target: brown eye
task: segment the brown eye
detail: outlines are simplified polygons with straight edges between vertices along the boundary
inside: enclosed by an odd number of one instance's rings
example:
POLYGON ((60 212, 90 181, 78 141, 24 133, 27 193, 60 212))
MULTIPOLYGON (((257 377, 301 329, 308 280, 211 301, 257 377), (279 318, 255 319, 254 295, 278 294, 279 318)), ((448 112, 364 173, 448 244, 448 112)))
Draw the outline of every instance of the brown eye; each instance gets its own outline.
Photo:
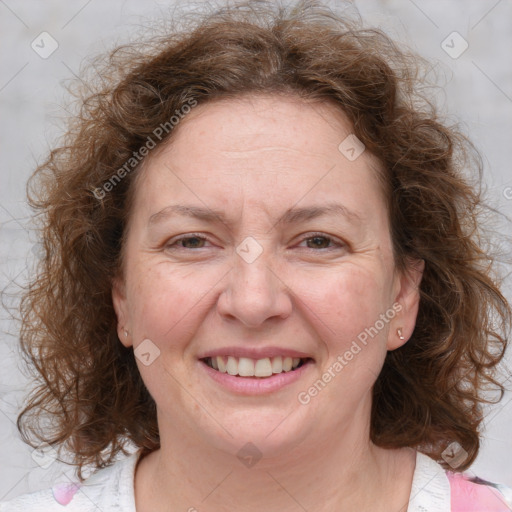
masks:
POLYGON ((179 243, 181 247, 186 248, 202 248, 206 239, 200 237, 195 236, 193 237, 182 238, 176 242, 179 243))
POLYGON ((301 239, 297 247, 303 250, 305 249, 310 254, 325 254, 348 250, 348 245, 342 240, 321 232, 313 232, 311 233, 303 234, 301 239))
POLYGON ((307 243, 308 248, 317 249, 324 249, 329 247, 332 241, 332 239, 328 237, 322 236, 314 236, 306 239, 305 239, 307 243))

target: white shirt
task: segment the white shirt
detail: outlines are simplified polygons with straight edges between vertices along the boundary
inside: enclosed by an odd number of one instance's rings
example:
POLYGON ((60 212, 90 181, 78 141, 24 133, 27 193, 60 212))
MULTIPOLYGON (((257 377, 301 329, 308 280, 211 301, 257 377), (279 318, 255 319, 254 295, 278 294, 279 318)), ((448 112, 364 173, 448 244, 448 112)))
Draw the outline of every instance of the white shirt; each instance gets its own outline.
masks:
MULTIPOLYGON (((134 485, 135 467, 141 452, 137 452, 105 468, 101 469, 85 480, 70 502, 66 505, 60 504, 54 496, 54 492, 60 496, 57 490, 48 489, 20 496, 8 502, 0 502, 0 512, 136 512, 134 492, 134 485)), ((407 512, 450 512, 450 484, 443 467, 422 453, 417 452, 411 492, 407 512)))

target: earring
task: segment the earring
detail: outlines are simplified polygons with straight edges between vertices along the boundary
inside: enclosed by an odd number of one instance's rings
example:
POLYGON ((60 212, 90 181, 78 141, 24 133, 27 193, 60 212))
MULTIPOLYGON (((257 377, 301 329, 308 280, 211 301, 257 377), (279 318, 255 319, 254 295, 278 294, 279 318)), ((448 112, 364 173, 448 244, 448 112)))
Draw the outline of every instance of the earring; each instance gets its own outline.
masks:
POLYGON ((124 332, 124 336, 127 337, 128 337, 128 332, 125 328, 124 332))
POLYGON ((402 329, 401 327, 397 329, 397 333, 400 340, 404 340, 406 338, 403 336, 402 329))

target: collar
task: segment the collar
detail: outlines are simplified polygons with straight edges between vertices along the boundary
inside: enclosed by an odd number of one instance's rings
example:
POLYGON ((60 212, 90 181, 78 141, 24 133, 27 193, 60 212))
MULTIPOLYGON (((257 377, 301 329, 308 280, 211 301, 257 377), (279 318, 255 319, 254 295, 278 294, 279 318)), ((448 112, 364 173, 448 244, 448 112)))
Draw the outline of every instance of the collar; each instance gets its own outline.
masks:
POLYGON ((450 512, 451 508, 451 501, 450 484, 445 471, 442 466, 426 455, 418 451, 416 453, 416 467, 414 472, 409 504, 407 512, 450 512))

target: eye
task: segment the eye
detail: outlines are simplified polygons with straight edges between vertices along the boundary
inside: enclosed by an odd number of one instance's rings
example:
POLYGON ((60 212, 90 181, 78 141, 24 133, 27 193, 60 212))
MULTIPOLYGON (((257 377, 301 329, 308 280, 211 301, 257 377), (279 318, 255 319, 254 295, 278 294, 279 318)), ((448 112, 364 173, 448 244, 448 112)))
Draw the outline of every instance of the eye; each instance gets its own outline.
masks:
MULTIPOLYGON (((166 245, 166 249, 177 250, 198 249, 207 248, 204 243, 210 243, 208 239, 200 234, 191 233, 171 240, 166 245)), ((314 250, 326 250, 333 249, 345 246, 345 244, 330 236, 320 233, 312 233, 310 236, 303 238, 299 245, 306 243, 306 248, 314 250)))
POLYGON ((166 248, 171 249, 200 249, 204 247, 204 243, 209 241, 203 236, 196 234, 188 234, 188 235, 177 238, 170 241, 166 246, 166 248))
POLYGON ((307 248, 312 249, 330 249, 335 248, 332 246, 343 246, 344 244, 331 237, 321 233, 315 233, 303 239, 301 243, 306 242, 307 248))

